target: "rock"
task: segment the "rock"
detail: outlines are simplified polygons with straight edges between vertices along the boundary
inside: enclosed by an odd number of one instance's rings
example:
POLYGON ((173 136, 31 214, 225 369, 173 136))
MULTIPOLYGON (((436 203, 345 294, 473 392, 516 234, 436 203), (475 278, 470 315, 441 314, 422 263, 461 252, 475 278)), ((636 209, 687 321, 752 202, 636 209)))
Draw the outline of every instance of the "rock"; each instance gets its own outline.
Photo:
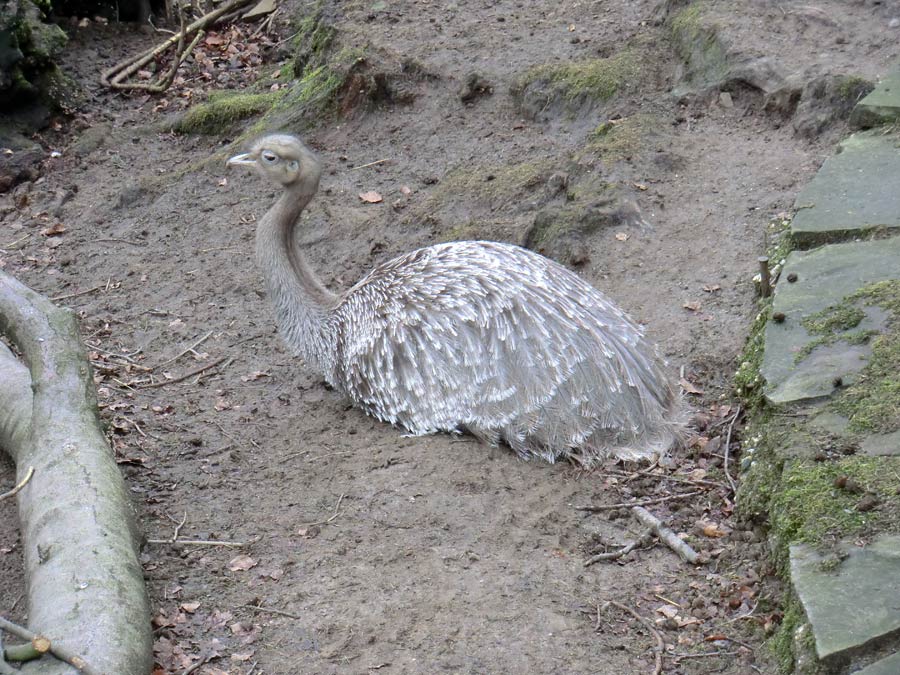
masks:
POLYGON ((0 193, 5 193, 23 181, 35 181, 40 174, 41 164, 45 156, 43 148, 35 142, 29 140, 17 133, 0 129, 0 193))
POLYGON ((16 3, 4 3, 0 8, 0 98, 3 102, 0 107, 7 110, 24 101, 29 103, 37 96, 54 96, 48 88, 54 80, 62 78, 54 62, 56 56, 67 41, 67 36, 58 26, 42 22, 42 11, 30 0, 22 0, 16 3), (55 74, 48 81, 47 73, 55 74))
POLYGON ((900 64, 897 64, 854 109, 850 119, 851 125, 855 128, 867 128, 885 124, 889 124, 900 120, 900 64))
POLYGON ((897 137, 872 131, 855 134, 841 143, 836 154, 827 160, 816 175, 797 196, 795 207, 798 211, 791 225, 791 236, 799 246, 808 246, 821 241, 856 235, 871 229, 880 228, 900 230, 900 192, 896 185, 896 176, 900 175, 900 156, 896 149, 897 137))
MULTIPOLYGON (((810 334, 802 324, 803 319, 840 304, 842 300, 868 284, 896 278, 900 275, 900 237, 886 240, 829 245, 808 252, 794 251, 788 257, 784 267, 786 273, 798 272, 798 281, 792 284, 780 283, 776 287, 772 310, 784 313, 787 318, 783 323, 768 322, 765 329, 765 347, 761 372, 766 381, 766 397, 771 403, 780 404, 830 396, 835 390, 835 379, 839 377, 845 386, 853 383, 872 351, 869 344, 852 344, 841 340, 839 330, 831 343, 817 346, 800 358, 820 336, 810 334)), ((859 323, 846 331, 882 330, 887 314, 878 307, 863 307, 859 323)))
POLYGON ((815 138, 824 132, 830 125, 848 118, 858 102, 873 89, 872 83, 858 76, 828 74, 810 80, 803 88, 794 115, 793 128, 798 135, 807 138, 815 138))
POLYGON ((818 657, 828 664, 843 663, 858 655, 867 644, 889 635, 900 629, 900 609, 896 601, 896 594, 886 590, 896 588, 896 581, 900 575, 900 535, 881 536, 863 549, 852 545, 846 558, 834 568, 822 569, 823 556, 807 545, 799 544, 790 547, 790 569, 791 581, 810 622, 818 657))
POLYGON ((854 675, 895 675, 900 672, 900 651, 887 657, 879 660, 871 664, 860 670, 856 671, 854 675))

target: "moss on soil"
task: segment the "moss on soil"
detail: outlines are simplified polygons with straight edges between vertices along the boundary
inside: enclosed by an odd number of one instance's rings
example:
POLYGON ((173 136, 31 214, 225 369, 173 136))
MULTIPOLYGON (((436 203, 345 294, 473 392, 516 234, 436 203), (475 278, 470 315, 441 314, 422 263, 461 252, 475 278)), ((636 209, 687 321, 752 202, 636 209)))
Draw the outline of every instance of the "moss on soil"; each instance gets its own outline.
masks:
POLYGON ((505 205, 545 184, 552 170, 549 165, 529 162, 521 164, 457 168, 448 173, 435 188, 430 199, 438 203, 461 199, 486 203, 493 208, 505 205))
POLYGON ((711 83, 722 79, 728 71, 727 55, 718 37, 718 28, 715 23, 707 19, 707 6, 705 2, 694 2, 675 14, 670 23, 670 27, 677 53, 688 63, 691 71, 695 74, 694 78, 711 83))
POLYGON ((640 113, 617 120, 604 122, 597 126, 588 138, 588 147, 599 155, 601 160, 610 164, 630 157, 636 153, 645 145, 646 141, 660 126, 659 118, 651 114, 640 113))
POLYGON ((252 94, 229 91, 211 93, 207 102, 192 107, 174 124, 173 129, 178 132, 192 134, 221 134, 232 128, 237 122, 268 112, 281 97, 281 92, 273 92, 252 94))
POLYGON ((530 69, 516 81, 513 87, 513 93, 520 94, 532 83, 541 83, 550 88, 549 99, 558 97, 569 103, 587 99, 602 102, 611 99, 620 89, 640 76, 640 68, 638 59, 632 51, 625 51, 612 57, 591 59, 579 61, 538 65, 530 69))

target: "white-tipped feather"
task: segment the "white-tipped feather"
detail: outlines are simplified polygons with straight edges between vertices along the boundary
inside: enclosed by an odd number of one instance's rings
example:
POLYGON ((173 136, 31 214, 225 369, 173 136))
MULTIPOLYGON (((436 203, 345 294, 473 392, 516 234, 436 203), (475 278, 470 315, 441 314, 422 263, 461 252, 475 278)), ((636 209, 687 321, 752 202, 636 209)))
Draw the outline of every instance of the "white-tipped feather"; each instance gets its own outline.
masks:
POLYGON ((282 336, 309 366, 370 414, 416 435, 465 430, 490 443, 505 442, 521 457, 553 461, 566 457, 588 467, 609 456, 631 460, 657 457, 679 440, 683 430, 681 404, 653 347, 645 339, 642 330, 600 292, 561 265, 528 250, 507 244, 477 241, 446 243, 417 250, 378 266, 344 294, 333 295, 323 287, 293 243, 293 231, 300 214, 317 189, 321 169, 315 156, 294 136, 276 135, 264 138, 233 163, 255 164, 263 175, 281 183, 286 191, 257 226, 257 259, 268 284, 282 336))

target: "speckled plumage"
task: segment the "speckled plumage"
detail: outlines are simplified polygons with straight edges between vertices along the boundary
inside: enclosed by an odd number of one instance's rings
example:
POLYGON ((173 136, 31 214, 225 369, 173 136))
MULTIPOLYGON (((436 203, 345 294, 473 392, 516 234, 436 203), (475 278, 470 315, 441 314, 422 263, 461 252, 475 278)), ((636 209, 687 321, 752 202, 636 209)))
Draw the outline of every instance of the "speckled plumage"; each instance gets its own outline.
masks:
POLYGON ((681 436, 681 404, 644 332, 599 291, 562 266, 529 250, 506 244, 475 241, 447 243, 419 249, 378 266, 348 291, 337 296, 323 288, 292 241, 300 213, 317 189, 321 169, 314 155, 292 136, 276 135, 260 139, 251 152, 231 159, 230 163, 255 164, 263 175, 282 183, 286 191, 257 226, 257 258, 273 300, 281 334, 309 366, 370 414, 416 435, 467 430, 491 443, 506 442, 521 458, 539 457, 551 462, 566 457, 588 466, 610 455, 625 459, 651 458, 664 452, 681 436))

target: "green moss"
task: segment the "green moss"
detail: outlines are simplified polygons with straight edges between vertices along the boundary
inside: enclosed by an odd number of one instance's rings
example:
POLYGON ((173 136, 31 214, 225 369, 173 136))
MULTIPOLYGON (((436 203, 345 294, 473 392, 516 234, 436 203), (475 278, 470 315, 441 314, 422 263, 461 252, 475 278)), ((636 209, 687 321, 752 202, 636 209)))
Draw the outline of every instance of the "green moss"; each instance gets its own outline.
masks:
POLYGON ((274 92, 255 94, 238 93, 229 91, 211 93, 208 101, 189 109, 174 125, 173 129, 178 132, 192 134, 215 134, 222 133, 233 127, 237 122, 266 112, 272 108, 282 96, 282 92, 274 92))
POLYGON ((433 191, 430 200, 441 203, 451 200, 464 199, 470 201, 477 201, 494 208, 505 206, 524 196, 528 192, 545 184, 551 172, 550 165, 530 162, 520 164, 508 165, 490 165, 478 167, 464 167, 455 169, 448 173, 433 191))
POLYGON ((659 121, 654 115, 640 113, 618 120, 601 123, 590 135, 588 139, 589 148, 599 154, 600 158, 607 163, 613 163, 627 158, 638 152, 646 143, 647 139, 659 129, 659 121))
POLYGON ((837 91, 839 97, 845 101, 852 103, 856 102, 874 88, 873 84, 865 78, 854 75, 847 75, 842 78, 837 91))
MULTIPOLYGON (((857 432, 889 433, 900 429, 900 370, 900 280, 889 280, 867 286, 850 296, 837 307, 831 308, 836 316, 852 316, 847 308, 857 307, 859 303, 869 306, 878 306, 890 314, 884 334, 871 338, 872 354, 867 365, 861 373, 857 381, 843 391, 830 405, 831 409, 849 418, 849 430, 857 432)), ((871 336, 875 332, 866 332, 871 336)))
POLYGON ((856 327, 866 318, 865 312, 855 305, 845 303, 837 307, 827 309, 805 318, 801 321, 801 325, 811 334, 826 335, 839 331, 846 331, 856 327))
POLYGON ((772 638, 768 641, 768 645, 776 657, 780 673, 793 673, 797 648, 808 650, 814 649, 814 643, 812 633, 808 626, 801 645, 796 645, 795 637, 799 628, 808 622, 801 604, 795 596, 791 595, 785 605, 782 621, 772 638))
POLYGON ((772 300, 768 298, 759 300, 758 312, 751 326, 747 341, 744 348, 739 366, 734 377, 735 390, 744 402, 745 407, 751 412, 758 411, 764 407, 765 403, 763 388, 763 379, 760 373, 765 347, 765 327, 771 314, 772 300))
POLYGON ((707 4, 702 2, 694 2, 677 13, 670 22, 673 41, 679 56, 688 63, 692 79, 704 83, 720 82, 726 75, 728 70, 727 54, 718 37, 718 27, 707 19, 707 4))
POLYGON ((900 531, 900 458, 853 456, 829 462, 797 461, 786 463, 778 490, 774 493, 770 508, 772 530, 777 542, 776 561, 786 563, 788 554, 787 547, 792 543, 802 542, 814 545, 875 531, 900 531), (862 494, 837 487, 834 482, 840 475, 857 482, 865 491, 877 494, 880 503, 877 509, 865 513, 855 508, 862 494))
POLYGON ((609 100, 624 86, 639 76, 640 70, 638 60, 633 52, 625 51, 612 57, 554 64, 543 64, 530 69, 516 81, 513 87, 514 93, 521 94, 530 84, 539 83, 549 88, 547 95, 548 101, 558 97, 569 103, 590 99, 601 102, 609 100))
POLYGON ((295 20, 295 35, 292 41, 294 56, 292 67, 294 77, 303 78, 311 71, 323 65, 327 60, 327 54, 336 36, 336 30, 332 24, 324 19, 322 2, 317 2, 313 9, 295 20))

